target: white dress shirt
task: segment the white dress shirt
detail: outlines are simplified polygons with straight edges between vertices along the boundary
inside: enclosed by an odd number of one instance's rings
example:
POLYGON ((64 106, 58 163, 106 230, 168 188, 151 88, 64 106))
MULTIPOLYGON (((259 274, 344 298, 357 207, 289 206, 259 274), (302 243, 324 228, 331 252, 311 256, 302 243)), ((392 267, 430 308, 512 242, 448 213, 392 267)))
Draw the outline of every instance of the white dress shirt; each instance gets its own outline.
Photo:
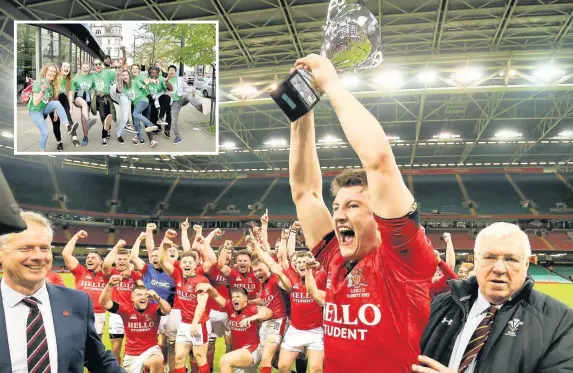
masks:
MULTIPOLYGON (((26 334, 27 320, 30 309, 28 306, 21 302, 26 296, 10 288, 5 281, 0 281, 2 299, 5 315, 5 323, 8 337, 8 341, 12 370, 13 373, 28 373, 27 360, 27 339, 26 334)), ((49 296, 45 282, 40 289, 34 294, 30 295, 37 300, 38 308, 41 313, 46 333, 49 354, 51 373, 58 373, 58 357, 55 330, 49 296)))
MULTIPOLYGON (((486 312, 491 305, 483 296, 480 289, 478 289, 478 295, 476 300, 472 306, 465 324, 462 331, 458 336, 448 365, 450 369, 458 370, 467 346, 469 343, 473 334, 479 325, 488 313, 486 312)), ((477 359, 474 359, 463 373, 473 373, 476 365, 477 359)), ((501 305, 496 306, 497 309, 501 308, 501 305)))

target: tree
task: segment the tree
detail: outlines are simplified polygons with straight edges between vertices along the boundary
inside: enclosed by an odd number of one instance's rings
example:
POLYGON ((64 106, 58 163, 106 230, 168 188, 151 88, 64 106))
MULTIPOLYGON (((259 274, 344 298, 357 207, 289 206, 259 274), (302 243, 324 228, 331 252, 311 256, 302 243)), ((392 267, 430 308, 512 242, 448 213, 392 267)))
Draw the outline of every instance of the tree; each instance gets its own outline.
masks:
POLYGON ((161 24, 150 24, 150 30, 157 36, 170 41, 167 45, 167 49, 164 54, 158 52, 158 56, 166 59, 170 62, 182 62, 186 65, 190 66, 201 65, 208 65, 216 61, 216 53, 215 49, 216 43, 216 29, 214 24, 171 24, 167 25, 161 24), (181 42, 183 39, 185 47, 181 48, 181 42))

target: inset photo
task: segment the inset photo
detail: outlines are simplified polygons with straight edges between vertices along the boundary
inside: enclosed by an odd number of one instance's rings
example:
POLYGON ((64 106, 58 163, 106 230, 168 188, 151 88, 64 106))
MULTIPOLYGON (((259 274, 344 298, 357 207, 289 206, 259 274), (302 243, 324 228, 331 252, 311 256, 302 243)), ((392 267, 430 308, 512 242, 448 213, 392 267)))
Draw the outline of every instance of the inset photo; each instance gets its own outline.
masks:
POLYGON ((75 22, 17 21, 15 27, 16 102, 14 124, 14 152, 19 155, 42 154, 129 154, 139 153, 160 154, 217 154, 218 134, 218 22, 141 22, 129 21, 115 22, 103 21, 80 23, 75 22))

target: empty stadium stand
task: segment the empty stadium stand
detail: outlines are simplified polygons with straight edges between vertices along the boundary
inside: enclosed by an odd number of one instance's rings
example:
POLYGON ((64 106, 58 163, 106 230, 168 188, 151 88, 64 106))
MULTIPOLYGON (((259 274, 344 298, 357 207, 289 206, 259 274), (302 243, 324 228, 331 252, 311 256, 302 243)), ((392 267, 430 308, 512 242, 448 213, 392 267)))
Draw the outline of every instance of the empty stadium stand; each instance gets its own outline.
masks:
MULTIPOLYGON (((204 208, 208 203, 212 202, 228 187, 231 182, 230 180, 188 179, 180 179, 178 184, 174 190, 169 201, 169 205, 165 215, 185 216, 190 215, 197 216, 201 214, 204 208)), ((224 209, 227 207, 217 202, 218 209, 224 209)), ((206 215, 212 215, 215 211, 208 211, 206 215)))
POLYGON ((471 200, 477 203, 476 210, 477 214, 530 214, 529 210, 521 206, 521 201, 519 197, 504 174, 478 174, 480 175, 463 174, 462 179, 471 200))
POLYGON ((149 215, 153 213, 158 203, 162 201, 171 186, 173 179, 165 180, 146 177, 140 177, 132 175, 121 175, 119 187, 119 201, 118 212, 136 214, 149 215))
POLYGON ((49 207, 60 207, 59 203, 55 197, 55 192, 47 166, 44 164, 29 162, 24 163, 25 167, 23 167, 23 163, 9 158, 2 157, 0 165, 5 176, 13 192, 16 199, 19 203, 44 206, 49 207))
POLYGON ((553 174, 537 174, 533 175, 523 174, 516 174, 511 177, 530 201, 531 199, 537 206, 538 213, 549 213, 556 207, 556 203, 565 203, 569 208, 573 208, 573 192, 567 188, 567 186, 553 174))
POLYGON ((420 205, 420 210, 424 213, 431 213, 436 210, 441 214, 469 214, 469 210, 463 206, 463 197, 454 175, 416 175, 413 177, 414 183, 414 194, 420 205))
POLYGON ((114 179, 114 175, 98 174, 81 170, 71 169, 57 169, 56 176, 61 192, 66 195, 66 204, 69 209, 78 210, 102 212, 110 212, 109 200, 113 197, 114 179))
POLYGON ((248 215, 250 212, 249 205, 253 206, 261 199, 274 180, 270 178, 266 178, 264 179, 238 179, 226 195, 224 195, 217 204, 217 215, 232 215, 226 211, 227 206, 231 205, 236 206, 237 210, 239 210, 241 215, 248 215))

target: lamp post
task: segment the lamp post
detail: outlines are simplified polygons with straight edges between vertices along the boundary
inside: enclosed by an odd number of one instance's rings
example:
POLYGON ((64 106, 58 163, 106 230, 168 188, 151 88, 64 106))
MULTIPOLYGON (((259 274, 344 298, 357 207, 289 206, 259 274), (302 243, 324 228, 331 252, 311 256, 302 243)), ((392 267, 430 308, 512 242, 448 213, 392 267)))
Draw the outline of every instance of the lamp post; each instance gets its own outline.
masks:
POLYGON ((210 118, 210 125, 211 127, 214 123, 215 117, 215 109, 214 111, 215 106, 216 94, 215 95, 216 87, 216 67, 215 62, 211 64, 213 70, 212 73, 211 83, 212 83, 211 101, 210 118))
POLYGON ((144 39, 144 37, 140 36, 134 35, 133 48, 133 57, 134 59, 133 64, 137 63, 136 62, 136 40, 139 39, 144 39))

